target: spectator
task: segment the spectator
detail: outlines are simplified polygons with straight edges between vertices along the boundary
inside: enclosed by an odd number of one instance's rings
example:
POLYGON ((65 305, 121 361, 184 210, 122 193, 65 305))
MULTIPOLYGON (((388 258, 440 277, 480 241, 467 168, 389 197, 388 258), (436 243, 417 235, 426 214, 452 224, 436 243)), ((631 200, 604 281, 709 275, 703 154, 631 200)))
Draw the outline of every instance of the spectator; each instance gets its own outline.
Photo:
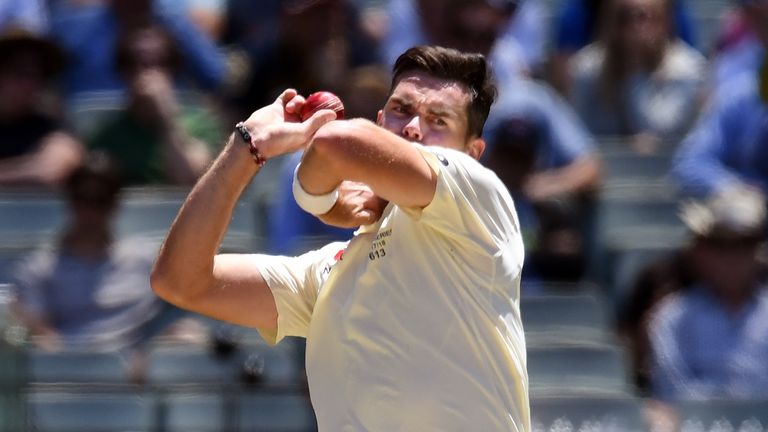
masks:
POLYGON ((604 31, 599 41, 579 51, 572 60, 571 71, 572 80, 571 99, 577 111, 593 134, 631 136, 633 148, 643 152, 653 152, 661 141, 668 141, 683 135, 695 119, 702 96, 705 61, 702 56, 679 39, 672 36, 670 0, 618 0, 611 3, 607 10, 604 31))
POLYGON ((727 16, 719 43, 719 50, 714 60, 713 69, 713 86, 716 92, 722 90, 729 81, 745 73, 754 75, 758 74, 765 61, 765 47, 768 43, 768 1, 763 0, 739 0, 739 7, 727 16))
POLYGON ((521 74, 536 75, 541 71, 544 62, 547 33, 546 17, 542 2, 530 0, 503 0, 499 1, 481 0, 458 0, 450 2, 439 0, 393 0, 388 4, 389 30, 383 48, 385 60, 388 64, 393 64, 398 55, 411 46, 432 43, 473 51, 483 52, 490 57, 497 80, 502 83, 521 74))
POLYGON ((161 27, 147 27, 135 29, 123 35, 118 42, 115 57, 116 67, 127 84, 128 92, 127 107, 117 113, 100 128, 88 142, 89 149, 106 151, 117 163, 123 178, 128 184, 192 184, 210 161, 212 153, 222 136, 210 115, 199 106, 185 105, 181 107, 172 87, 172 77, 180 66, 181 56, 169 35, 161 27))
POLYGON ((631 362, 632 377, 638 391, 644 396, 650 395, 650 388, 651 360, 648 333, 649 316, 658 303, 668 295, 679 291, 694 283, 690 264, 691 244, 680 249, 664 255, 644 266, 638 273, 627 294, 619 293, 619 300, 618 329, 625 345, 631 362))
MULTIPOLYGON (((768 195, 768 129, 764 126, 768 118, 768 67, 760 74, 746 73, 732 79, 718 92, 698 123, 682 143, 675 157, 672 174, 685 195, 704 197, 729 189, 743 187, 756 188, 768 195)), ((752 5, 753 19, 761 23, 761 29, 768 29, 768 2, 763 1, 752 5)), ((768 46, 768 30, 761 37, 762 46, 768 46)))
POLYGON ((166 306, 150 289, 149 275, 153 260, 154 246, 137 240, 116 240, 112 230, 119 199, 120 182, 114 169, 104 155, 93 155, 68 178, 65 188, 70 220, 60 236, 57 247, 41 249, 20 263, 15 273, 14 281, 17 291, 19 313, 41 347, 49 350, 78 349, 109 351, 134 347, 145 339, 149 323, 160 317, 166 306))
POLYGON ((663 401, 697 400, 716 398, 764 398, 768 382, 768 364, 765 360, 768 347, 768 295, 758 253, 765 238, 766 200, 758 191, 741 191, 719 194, 704 201, 688 203, 680 215, 694 236, 692 251, 692 268, 696 282, 679 293, 668 296, 651 315, 649 328, 653 359, 652 380, 652 396, 663 401))
POLYGON ((65 58, 60 48, 51 41, 22 30, 7 29, 0 37, 0 186, 19 185, 33 185, 58 186, 78 164, 81 158, 82 148, 78 141, 66 131, 60 121, 46 110, 43 102, 54 79, 64 66, 65 58))
POLYGON ((359 12, 355 2, 348 0, 307 0, 254 2, 250 0, 232 0, 228 9, 228 25, 224 40, 239 46, 250 56, 251 75, 246 89, 233 99, 240 116, 250 114, 252 106, 270 104, 278 93, 287 87, 295 88, 302 94, 308 94, 320 90, 326 90, 338 93, 345 84, 351 70, 360 66, 375 64, 378 60, 378 47, 373 38, 362 30, 359 20, 359 12))
POLYGON ((219 41, 223 32, 225 17, 225 11, 228 0, 154 0, 158 2, 157 7, 163 11, 171 11, 174 13, 186 15, 192 23, 206 34, 209 38, 215 42, 219 41))
POLYGON ((530 79, 519 79, 498 101, 488 122, 488 167, 494 170, 510 191, 515 201, 517 211, 529 255, 524 275, 529 280, 533 278, 571 280, 578 280, 583 274, 587 249, 590 243, 589 228, 591 221, 591 195, 600 183, 600 165, 595 149, 594 141, 570 107, 551 89, 530 79))
POLYGON ((145 27, 149 25, 159 25, 170 34, 182 53, 183 65, 178 72, 185 72, 183 77, 207 91, 217 90, 226 85, 229 77, 225 56, 208 36, 195 27, 183 12, 177 9, 165 8, 154 0, 105 0, 86 2, 63 0, 53 3, 51 10, 51 30, 54 37, 61 42, 72 59, 64 79, 64 88, 68 101, 74 107, 85 99, 105 94, 119 102, 124 93, 124 83, 114 68, 111 60, 119 35, 137 27, 145 27))
POLYGON ((4 0, 0 2, 0 30, 17 27, 23 28, 32 33, 40 35, 47 33, 48 29, 48 12, 45 0, 4 0))
MULTIPOLYGON (((555 26, 554 52, 551 61, 551 75, 550 80, 555 88, 564 94, 569 94, 570 84, 568 66, 570 59, 575 53, 599 38, 601 17, 605 15, 605 8, 611 2, 603 0, 566 0, 560 7, 555 26)), ((684 0, 672 0, 674 19, 674 25, 673 30, 677 36, 691 46, 695 46, 694 27, 684 0)))

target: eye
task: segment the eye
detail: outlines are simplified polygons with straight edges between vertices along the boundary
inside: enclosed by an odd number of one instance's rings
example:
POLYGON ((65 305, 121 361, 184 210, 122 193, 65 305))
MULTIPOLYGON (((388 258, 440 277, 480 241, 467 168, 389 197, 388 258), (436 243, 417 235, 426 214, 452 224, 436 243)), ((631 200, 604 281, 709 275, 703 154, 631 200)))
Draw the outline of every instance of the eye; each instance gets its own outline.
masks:
POLYGON ((431 121, 434 124, 438 126, 446 126, 447 124, 447 123, 443 118, 439 117, 433 117, 431 121))
POLYGON ((407 106, 402 104, 397 103, 392 105, 391 110, 396 113, 401 114, 407 114, 408 112, 408 108, 407 106))

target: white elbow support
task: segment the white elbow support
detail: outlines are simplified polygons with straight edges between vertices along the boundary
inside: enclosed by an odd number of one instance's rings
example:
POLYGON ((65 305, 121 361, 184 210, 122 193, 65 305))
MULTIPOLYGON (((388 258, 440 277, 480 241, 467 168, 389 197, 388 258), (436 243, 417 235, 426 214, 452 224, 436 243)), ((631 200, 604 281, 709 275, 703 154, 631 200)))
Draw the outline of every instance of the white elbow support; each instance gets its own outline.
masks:
POLYGON ((312 195, 305 191, 301 185, 297 176, 299 168, 301 164, 298 164, 294 172, 292 190, 296 202, 302 209, 311 214, 316 215, 321 215, 330 211, 335 204, 339 196, 338 188, 324 195, 312 195))

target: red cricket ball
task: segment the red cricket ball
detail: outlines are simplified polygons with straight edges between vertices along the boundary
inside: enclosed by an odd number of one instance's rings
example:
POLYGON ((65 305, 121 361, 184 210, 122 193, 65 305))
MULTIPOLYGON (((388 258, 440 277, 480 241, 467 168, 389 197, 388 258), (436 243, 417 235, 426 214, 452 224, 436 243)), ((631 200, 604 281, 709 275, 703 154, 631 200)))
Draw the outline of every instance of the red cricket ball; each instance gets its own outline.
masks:
POLYGON ((336 112, 336 119, 344 119, 344 106, 340 98, 331 92, 324 91, 320 91, 310 94, 307 98, 301 112, 301 120, 304 121, 310 117, 317 111, 321 109, 330 109, 336 112))

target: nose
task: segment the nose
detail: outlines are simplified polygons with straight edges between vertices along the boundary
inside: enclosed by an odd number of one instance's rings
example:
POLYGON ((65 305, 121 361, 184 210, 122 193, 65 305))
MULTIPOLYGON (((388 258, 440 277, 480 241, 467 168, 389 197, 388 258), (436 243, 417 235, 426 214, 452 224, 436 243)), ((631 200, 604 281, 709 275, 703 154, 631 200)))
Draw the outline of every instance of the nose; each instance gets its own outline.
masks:
POLYGON ((415 116, 403 127, 403 136, 410 140, 417 141, 421 142, 423 135, 421 129, 420 121, 419 116, 415 116))

